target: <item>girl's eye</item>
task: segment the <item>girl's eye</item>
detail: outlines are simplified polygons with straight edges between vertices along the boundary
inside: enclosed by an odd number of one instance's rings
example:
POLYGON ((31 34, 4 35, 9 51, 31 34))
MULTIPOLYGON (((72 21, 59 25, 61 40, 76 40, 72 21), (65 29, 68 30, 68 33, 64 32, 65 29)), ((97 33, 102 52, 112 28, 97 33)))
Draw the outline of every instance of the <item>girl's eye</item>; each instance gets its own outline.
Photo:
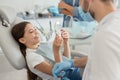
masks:
POLYGON ((34 31, 32 30, 28 31, 31 33, 34 31))
POLYGON ((29 30, 29 33, 32 33, 38 29, 34 27, 34 28, 29 30))
POLYGON ((35 32, 37 30, 35 27, 35 32))
POLYGON ((37 27, 34 27, 35 30, 37 30, 37 27))

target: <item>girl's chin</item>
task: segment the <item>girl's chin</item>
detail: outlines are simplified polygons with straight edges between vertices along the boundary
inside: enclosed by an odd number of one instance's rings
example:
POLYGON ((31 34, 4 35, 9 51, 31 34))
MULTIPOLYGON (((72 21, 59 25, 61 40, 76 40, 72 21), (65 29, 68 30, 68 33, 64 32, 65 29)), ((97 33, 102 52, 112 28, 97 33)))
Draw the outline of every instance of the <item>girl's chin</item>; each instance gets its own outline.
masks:
POLYGON ((41 41, 37 41, 33 43, 36 44, 36 45, 41 43, 39 42, 41 41))
POLYGON ((40 44, 40 42, 34 44, 37 46, 41 45, 40 44))
POLYGON ((37 39, 36 42, 40 43, 40 39, 37 39))
POLYGON ((39 44, 41 42, 39 41, 36 43, 39 44))

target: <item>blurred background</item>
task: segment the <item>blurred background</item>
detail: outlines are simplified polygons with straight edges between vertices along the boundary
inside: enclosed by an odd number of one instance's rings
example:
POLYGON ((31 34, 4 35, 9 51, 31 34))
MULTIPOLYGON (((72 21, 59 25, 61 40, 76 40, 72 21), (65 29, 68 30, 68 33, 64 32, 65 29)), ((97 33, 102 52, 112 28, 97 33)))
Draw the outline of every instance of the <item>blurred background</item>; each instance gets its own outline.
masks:
MULTIPOLYGON (((60 12, 59 11, 57 7, 60 0, 0 0, 0 6, 4 5, 9 6, 15 9, 17 13, 17 17, 18 16, 33 23, 36 26, 40 26, 40 24, 49 35, 48 31, 49 33, 51 26, 50 28, 51 24, 53 29, 54 26, 56 21, 59 21, 61 27, 63 20, 63 15, 58 13, 60 12), (51 16, 51 18, 48 17, 51 16)), ((17 70, 12 66, 11 65, 4 55, 2 50, 1 49, 0 47, 0 80, 27 80, 26 77, 27 76, 26 71, 25 69, 21 70, 17 70)), ((89 52, 91 40, 92 39, 91 37, 89 38, 84 40, 80 39, 82 40, 76 39, 78 40, 71 39, 70 41, 70 45, 72 50, 75 50, 87 53, 88 52, 89 52)), ((120 0, 118 4, 118 8, 120 8, 120 0)), ((52 41, 53 39, 54 38, 50 38, 49 41, 52 41)))

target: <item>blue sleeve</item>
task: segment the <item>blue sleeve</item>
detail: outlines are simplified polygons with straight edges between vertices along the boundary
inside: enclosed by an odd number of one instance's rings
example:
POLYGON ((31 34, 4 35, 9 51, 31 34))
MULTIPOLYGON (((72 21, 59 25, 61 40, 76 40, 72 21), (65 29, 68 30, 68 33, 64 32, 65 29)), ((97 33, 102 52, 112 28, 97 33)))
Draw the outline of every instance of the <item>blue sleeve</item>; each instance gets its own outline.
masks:
POLYGON ((69 26, 70 16, 64 15, 63 18, 63 27, 68 27, 69 26))
MULTIPOLYGON (((79 8, 78 10, 79 4, 79 0, 75 0, 75 2, 74 9, 73 14, 74 12, 73 17, 79 19, 77 20, 83 21, 83 20, 79 14, 79 8)), ((64 2, 72 6, 73 6, 73 0, 64 0, 64 2)), ((66 16, 65 15, 63 20, 65 20, 69 21, 70 19, 70 17, 69 17, 65 19, 66 16)))
POLYGON ((63 0, 64 2, 72 6, 73 0, 63 0))
MULTIPOLYGON (((66 77, 70 80, 82 80, 82 76, 80 76, 80 68, 73 68, 66 70, 66 75, 62 78, 66 77)), ((63 80, 64 80, 64 79, 63 78, 63 80)))
POLYGON ((79 13, 79 8, 78 7, 74 7, 73 16, 73 17, 79 19, 77 20, 83 21, 83 20, 79 13))
MULTIPOLYGON (((73 1, 74 0, 63 0, 64 2, 72 6, 73 6, 73 1)), ((79 0, 75 0, 75 5, 74 6, 79 6, 79 0)))
POLYGON ((75 6, 78 7, 79 5, 79 0, 75 0, 75 6))
MULTIPOLYGON (((73 17, 74 17, 82 21, 84 20, 80 17, 79 12, 79 8, 78 10, 79 4, 79 0, 75 0, 74 13, 73 17)), ((70 20, 70 17, 66 15, 64 15, 63 20, 63 27, 68 27, 69 24, 68 24, 70 20)), ((64 2, 72 6, 73 6, 73 0, 63 0, 64 2)))

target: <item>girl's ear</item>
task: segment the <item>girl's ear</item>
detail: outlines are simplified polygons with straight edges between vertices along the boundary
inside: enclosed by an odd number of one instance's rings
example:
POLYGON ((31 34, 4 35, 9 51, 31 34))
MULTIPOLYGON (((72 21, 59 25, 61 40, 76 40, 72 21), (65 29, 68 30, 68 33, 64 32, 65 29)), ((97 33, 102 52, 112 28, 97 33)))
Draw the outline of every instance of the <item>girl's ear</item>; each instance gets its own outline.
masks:
POLYGON ((24 38, 20 38, 19 41, 19 42, 24 44, 25 43, 25 39, 24 38))

